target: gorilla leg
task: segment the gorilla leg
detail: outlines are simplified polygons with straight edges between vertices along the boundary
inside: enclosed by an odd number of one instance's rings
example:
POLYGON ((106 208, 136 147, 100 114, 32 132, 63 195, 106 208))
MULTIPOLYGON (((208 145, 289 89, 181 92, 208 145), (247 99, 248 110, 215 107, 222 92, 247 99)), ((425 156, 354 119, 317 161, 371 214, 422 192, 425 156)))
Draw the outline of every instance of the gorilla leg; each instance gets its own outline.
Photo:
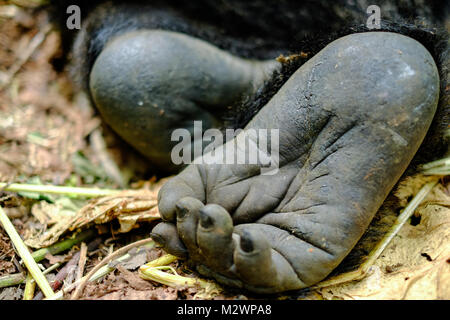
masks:
POLYGON ((323 279, 338 265, 354 246, 365 230, 376 212, 417 151, 432 121, 439 98, 439 76, 433 57, 419 42, 402 35, 384 32, 352 34, 334 41, 296 71, 280 90, 244 129, 279 129, 280 169, 274 176, 262 175, 259 165, 191 165, 164 185, 159 194, 159 209, 166 222, 155 227, 153 233, 167 251, 188 257, 200 272, 228 285, 243 287, 260 293, 277 292, 307 287, 323 279))
POLYGON ((202 121, 204 130, 223 126, 223 118, 233 104, 244 96, 251 95, 268 79, 279 65, 276 61, 262 62, 238 58, 203 41, 180 33, 158 30, 143 30, 129 32, 116 37, 109 41, 94 63, 90 76, 90 89, 93 99, 103 118, 122 138, 162 168, 170 170, 173 165, 170 159, 170 152, 174 145, 170 143, 172 131, 178 128, 186 128, 193 131, 193 120, 202 121))

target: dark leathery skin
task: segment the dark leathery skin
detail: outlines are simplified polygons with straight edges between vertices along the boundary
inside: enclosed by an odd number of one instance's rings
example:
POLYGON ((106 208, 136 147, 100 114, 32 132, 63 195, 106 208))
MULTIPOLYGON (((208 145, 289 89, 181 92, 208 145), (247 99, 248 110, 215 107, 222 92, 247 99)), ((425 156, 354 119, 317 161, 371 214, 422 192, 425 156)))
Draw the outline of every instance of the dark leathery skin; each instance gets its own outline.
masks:
MULTIPOLYGON (((376 212, 417 151, 432 121, 439 99, 439 78, 436 66, 429 52, 417 41, 398 34, 383 32, 373 32, 349 35, 334 41, 295 72, 282 88, 252 120, 245 129, 280 129, 280 171, 273 176, 259 174, 259 168, 254 165, 191 165, 165 184, 159 194, 159 208, 165 222, 155 227, 152 233, 162 238, 180 238, 187 249, 188 259, 196 266, 198 271, 227 285, 241 287, 260 293, 270 293, 303 288, 312 285, 325 278, 351 250, 365 230, 376 212), (161 228, 165 224, 174 224, 176 228, 161 228)), ((165 250, 173 253, 181 249, 164 245, 165 250)))

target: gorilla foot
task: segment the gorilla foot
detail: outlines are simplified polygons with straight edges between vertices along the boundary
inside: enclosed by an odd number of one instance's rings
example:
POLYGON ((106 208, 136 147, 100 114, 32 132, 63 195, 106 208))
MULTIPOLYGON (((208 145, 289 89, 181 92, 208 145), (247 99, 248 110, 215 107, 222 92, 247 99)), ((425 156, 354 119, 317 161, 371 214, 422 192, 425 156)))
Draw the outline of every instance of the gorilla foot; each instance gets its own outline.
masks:
POLYGON ((174 145, 171 141, 171 134, 175 128, 186 128, 193 132, 193 120, 202 121, 203 129, 216 128, 223 125, 223 117, 232 105, 244 96, 253 94, 272 74, 280 65, 275 61, 258 61, 242 59, 217 48, 206 42, 184 34, 160 30, 141 30, 126 33, 112 39, 97 58, 90 74, 90 91, 97 107, 105 121, 126 141, 150 159, 153 163, 166 170, 173 170, 175 166, 170 162, 170 153, 174 145))
POLYGON ((191 165, 165 184, 159 194, 159 208, 165 222, 156 226, 151 232, 168 252, 188 259, 201 273, 227 285, 244 288, 261 293, 271 293, 303 288, 314 284, 325 278, 351 250, 364 232, 376 212, 415 154, 427 131, 436 109, 439 95, 439 78, 436 66, 429 52, 413 39, 393 33, 373 32, 346 36, 330 44, 293 74, 281 89, 244 129, 279 129, 279 171, 274 175, 262 175, 259 165, 225 164, 201 164, 191 165))

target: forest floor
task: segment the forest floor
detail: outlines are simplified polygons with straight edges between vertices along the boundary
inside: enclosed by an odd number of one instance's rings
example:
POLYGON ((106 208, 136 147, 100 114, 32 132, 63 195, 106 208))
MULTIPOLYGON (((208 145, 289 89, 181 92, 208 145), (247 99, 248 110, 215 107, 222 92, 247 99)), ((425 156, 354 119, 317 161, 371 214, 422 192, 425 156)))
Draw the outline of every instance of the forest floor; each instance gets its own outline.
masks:
MULTIPOLYGON (((77 281, 117 249, 147 237, 151 228, 159 218, 156 205, 156 193, 163 182, 136 153, 125 146, 102 122, 90 105, 86 97, 75 91, 63 63, 61 34, 53 28, 45 11, 28 8, 24 0, 21 8, 0 0, 0 182, 25 184, 96 188, 100 190, 131 190, 90 200, 71 193, 53 195, 21 191, 10 192, 4 187, 0 188, 0 204, 25 242, 32 251, 51 246, 83 230, 93 230, 88 238, 62 252, 49 253, 38 263, 42 269, 56 268, 47 274, 48 280, 58 291, 57 280, 66 287, 77 281)), ((414 218, 407 222, 362 280, 270 298, 285 299, 450 299, 450 180, 442 177, 416 211, 414 218)), ((225 290, 219 287, 206 291, 197 285, 168 285, 142 279, 138 271, 141 266, 166 254, 152 245, 139 250, 130 250, 127 261, 109 263, 110 272, 99 280, 87 283, 81 299, 246 299, 255 297, 225 290)), ((376 216, 370 228, 354 251, 334 274, 355 269, 394 222, 400 212, 425 183, 438 178, 418 175, 405 179, 376 216), (388 202, 396 202, 394 211, 388 202)), ((5 281, 16 275, 24 277, 26 271, 6 232, 0 227, 0 300, 24 299, 25 279, 5 285, 5 281)), ((193 279, 199 276, 187 269, 181 261, 174 261, 170 265, 178 275, 193 279)), ((33 298, 43 298, 37 287, 33 298)), ((69 299, 72 292, 66 292, 64 298, 69 299)))

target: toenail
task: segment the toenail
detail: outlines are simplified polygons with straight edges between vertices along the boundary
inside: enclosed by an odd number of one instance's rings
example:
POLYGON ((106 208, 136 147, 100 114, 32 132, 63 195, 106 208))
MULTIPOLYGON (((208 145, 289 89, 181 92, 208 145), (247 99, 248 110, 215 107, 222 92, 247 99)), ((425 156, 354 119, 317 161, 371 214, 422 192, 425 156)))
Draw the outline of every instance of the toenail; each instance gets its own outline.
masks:
POLYGON ((209 216, 202 210, 199 211, 200 224, 202 227, 206 229, 212 227, 214 223, 213 219, 209 216))
POLYGON ((163 238, 159 235, 154 233, 150 233, 150 237, 158 244, 156 245, 163 246, 164 246, 165 242, 164 238, 163 238))
POLYGON ((253 251, 254 249, 253 243, 250 237, 249 233, 248 233, 244 231, 240 239, 240 246, 243 251, 249 253, 253 251))
POLYGON ((177 212, 177 217, 181 219, 185 217, 187 215, 188 211, 189 210, 185 207, 179 204, 176 204, 177 212))

